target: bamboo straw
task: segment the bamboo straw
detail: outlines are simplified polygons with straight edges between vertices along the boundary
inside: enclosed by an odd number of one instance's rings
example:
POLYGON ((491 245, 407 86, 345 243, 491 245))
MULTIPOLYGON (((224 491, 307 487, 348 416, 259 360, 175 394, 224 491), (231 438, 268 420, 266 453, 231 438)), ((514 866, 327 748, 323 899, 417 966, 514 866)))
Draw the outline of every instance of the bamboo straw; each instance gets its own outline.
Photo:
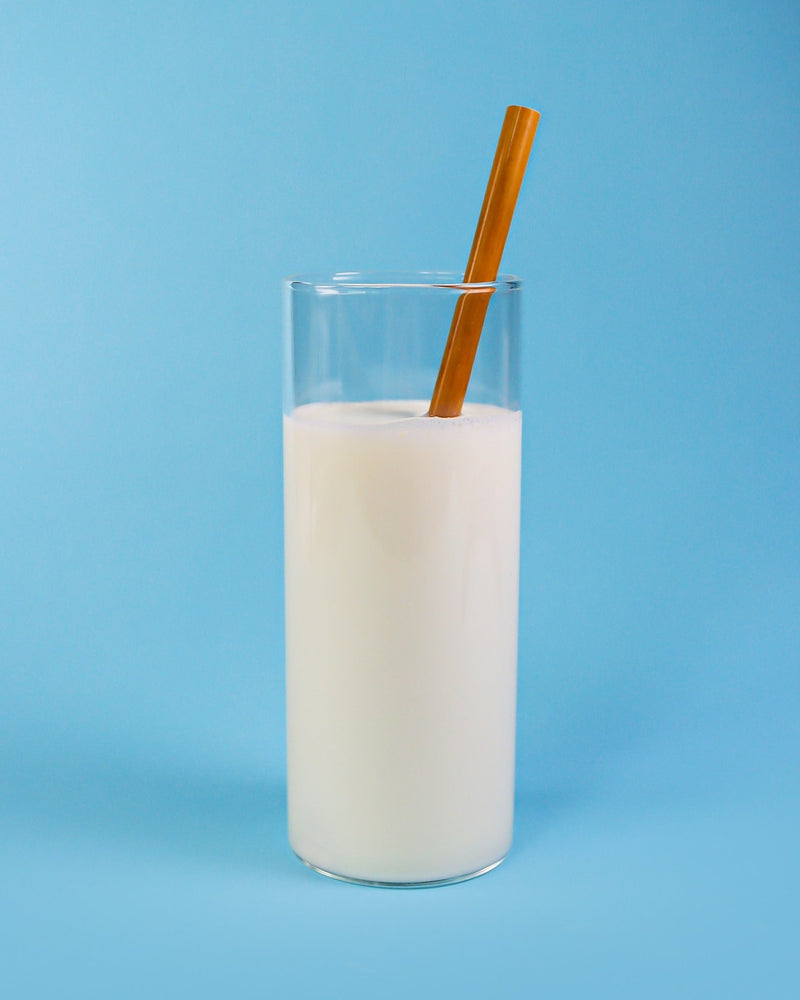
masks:
MULTIPOLYGON (((511 221, 540 116, 537 111, 522 106, 509 106, 506 112, 464 278, 464 284, 491 282, 496 280, 511 221)), ((429 409, 428 416, 451 417, 460 415, 492 289, 464 291, 458 299, 429 409)))

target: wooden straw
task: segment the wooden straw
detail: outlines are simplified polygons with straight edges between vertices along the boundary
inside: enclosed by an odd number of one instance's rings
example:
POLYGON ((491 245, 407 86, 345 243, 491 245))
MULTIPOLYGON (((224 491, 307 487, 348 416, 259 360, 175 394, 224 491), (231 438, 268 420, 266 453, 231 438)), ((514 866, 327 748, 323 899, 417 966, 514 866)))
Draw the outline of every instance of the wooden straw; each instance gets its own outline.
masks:
MULTIPOLYGON (((464 284, 491 282, 496 280, 511 221, 540 116, 537 111, 522 106, 509 106, 506 112, 464 278, 464 284)), ((460 415, 492 290, 477 290, 464 292, 458 299, 429 409, 429 416, 451 417, 460 415)))

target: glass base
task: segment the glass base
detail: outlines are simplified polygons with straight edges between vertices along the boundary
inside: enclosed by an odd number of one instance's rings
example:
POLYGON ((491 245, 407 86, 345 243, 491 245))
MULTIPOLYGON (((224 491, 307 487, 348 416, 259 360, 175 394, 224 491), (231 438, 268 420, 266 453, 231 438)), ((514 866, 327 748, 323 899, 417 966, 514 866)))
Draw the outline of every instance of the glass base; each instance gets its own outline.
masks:
POLYGON ((315 865, 293 852, 304 865, 316 872, 329 878, 352 884, 377 888, 400 889, 414 889, 431 888, 455 884, 476 878, 485 874, 498 867, 505 859, 505 855, 482 869, 464 874, 436 880, 409 882, 400 882, 373 880, 349 876, 325 870, 315 865))

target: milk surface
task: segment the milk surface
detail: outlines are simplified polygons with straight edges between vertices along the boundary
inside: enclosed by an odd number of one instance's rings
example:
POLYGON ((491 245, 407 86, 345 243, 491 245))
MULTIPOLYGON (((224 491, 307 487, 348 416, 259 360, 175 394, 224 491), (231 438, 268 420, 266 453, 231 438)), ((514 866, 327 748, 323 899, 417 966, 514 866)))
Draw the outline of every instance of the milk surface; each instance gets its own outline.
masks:
POLYGON ((486 868, 507 854, 512 837, 517 637, 521 414, 488 406, 466 405, 462 417, 447 419, 425 417, 426 402, 317 403, 297 408, 284 422, 288 800, 290 843, 299 857, 329 873, 381 882, 423 882, 458 877, 486 868))

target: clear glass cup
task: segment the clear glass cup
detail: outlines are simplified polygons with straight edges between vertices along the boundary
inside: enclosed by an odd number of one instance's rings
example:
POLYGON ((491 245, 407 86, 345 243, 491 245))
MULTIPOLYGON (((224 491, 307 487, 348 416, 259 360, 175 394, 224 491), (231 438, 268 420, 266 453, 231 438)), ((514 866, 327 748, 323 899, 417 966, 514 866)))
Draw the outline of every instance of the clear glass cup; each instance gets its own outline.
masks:
POLYGON ((374 885, 411 886, 442 884, 473 877, 498 865, 510 848, 513 822, 518 600, 521 417, 518 400, 521 281, 505 276, 492 283, 466 286, 455 273, 418 273, 309 275, 284 282, 284 451, 287 743, 289 840, 294 851, 311 868, 341 879, 374 885), (428 417, 427 410, 456 302, 463 295, 487 296, 489 304, 463 414, 455 418, 428 417))

